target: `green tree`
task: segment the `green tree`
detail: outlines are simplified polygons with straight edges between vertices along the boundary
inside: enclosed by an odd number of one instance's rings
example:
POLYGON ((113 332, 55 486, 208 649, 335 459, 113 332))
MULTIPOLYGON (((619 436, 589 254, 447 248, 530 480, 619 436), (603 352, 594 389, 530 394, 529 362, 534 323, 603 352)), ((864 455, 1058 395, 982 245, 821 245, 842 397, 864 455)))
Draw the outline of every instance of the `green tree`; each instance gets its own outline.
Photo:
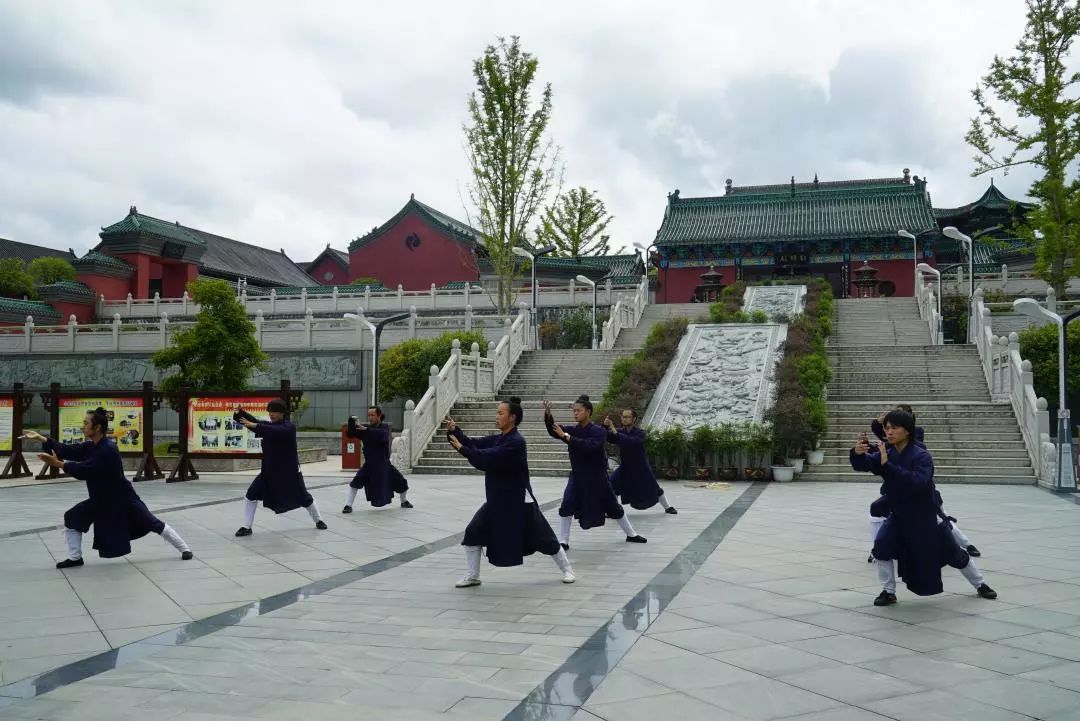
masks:
POLYGON ((20 299, 24 296, 35 298, 33 277, 26 270, 24 261, 18 258, 5 258, 0 260, 0 296, 20 299))
MULTIPOLYGON (((1059 346, 1057 325, 1047 324, 1037 327, 1030 327, 1019 333, 1020 351, 1021 357, 1031 361, 1034 391, 1037 397, 1045 398, 1050 406, 1055 407, 1059 404, 1059 372, 1058 368, 1059 346)), ((1080 325, 1072 323, 1069 327, 1067 338, 1067 350, 1068 356, 1066 381, 1068 406, 1075 407, 1080 394, 1080 325)))
POLYGON ((1004 58, 996 55, 987 74, 972 92, 978 110, 965 139, 976 150, 974 175, 1025 165, 1036 166, 1042 173, 1028 191, 1038 205, 1015 231, 1036 250, 1036 273, 1062 294, 1073 264, 1080 256, 1080 186, 1068 177, 1068 168, 1080 154, 1080 104, 1073 91, 1080 75, 1067 70, 1070 48, 1080 28, 1080 4, 1075 0, 1027 0, 1026 24, 1014 55, 1004 58))
POLYGON ((523 269, 520 259, 512 253, 512 248, 526 246, 527 230, 561 175, 559 168, 559 150, 545 134, 551 115, 552 93, 550 84, 545 84, 538 107, 533 104, 531 92, 539 63, 534 56, 522 50, 519 37, 514 36, 508 44, 504 38, 485 49, 483 56, 474 61, 473 70, 478 89, 468 98, 468 111, 471 123, 464 127, 466 154, 472 175, 466 190, 476 213, 469 221, 481 231, 484 249, 497 280, 495 299, 499 312, 506 313, 514 300, 514 281, 523 269))
POLYGON ((268 366, 268 356, 260 347, 255 336, 255 326, 247 317, 245 308, 227 282, 215 279, 203 279, 190 282, 188 289, 194 302, 201 306, 194 325, 174 334, 172 344, 156 352, 151 360, 161 371, 179 370, 162 381, 161 387, 167 396, 175 397, 180 389, 185 386, 201 391, 220 391, 243 390, 249 388, 249 378, 253 371, 265 371, 268 366))
POLYGON ((61 281, 74 281, 76 277, 76 272, 73 266, 64 258, 43 256, 33 259, 29 264, 27 270, 37 285, 46 285, 61 281))
POLYGON ((479 343, 480 353, 486 353, 488 342, 481 331, 449 331, 435 338, 427 339, 411 339, 391 347, 381 355, 379 367, 379 399, 384 402, 397 398, 405 398, 418 402, 428 387, 428 380, 431 366, 442 367, 451 355, 453 339, 461 340, 462 354, 470 354, 473 341, 479 343))
POLYGON ((380 286, 383 284, 377 278, 361 276, 356 278, 350 282, 350 285, 363 285, 380 286))
POLYGON ((613 219, 596 192, 579 186, 561 195, 546 209, 537 233, 537 245, 555 244, 556 255, 570 257, 605 255, 609 250, 610 236, 603 233, 613 219))

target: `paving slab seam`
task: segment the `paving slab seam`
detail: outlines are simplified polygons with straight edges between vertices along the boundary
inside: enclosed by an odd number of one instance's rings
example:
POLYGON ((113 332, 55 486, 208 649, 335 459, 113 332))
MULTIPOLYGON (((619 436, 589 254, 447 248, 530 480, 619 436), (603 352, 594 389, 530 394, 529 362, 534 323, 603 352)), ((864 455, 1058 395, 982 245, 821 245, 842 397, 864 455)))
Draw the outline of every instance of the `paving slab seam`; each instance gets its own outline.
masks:
MULTIPOLYGON (((152 509, 152 513, 159 514, 181 511, 236 502, 240 496, 235 496, 229 498, 195 503, 177 506, 152 509)), ((64 528, 63 524, 10 532, 0 533, 0 540, 60 530, 64 528)), ((349 479, 344 479, 339 482, 308 486, 309 490, 316 490, 345 484, 349 479)), ((241 484, 236 484, 236 488, 241 488, 241 484)))
MULTIPOLYGON (((459 544, 465 535, 463 531, 426 544, 420 545, 311 583, 252 602, 205 618, 180 625, 174 629, 102 652, 32 677, 0 687, 0 708, 17 699, 29 699, 124 666, 156 653, 163 646, 179 646, 222 629, 237 625, 247 619, 258 617, 417 560, 459 544)), ((555 499, 539 506, 545 511, 558 507, 562 499, 555 499)))
POLYGON ((540 718, 550 721, 567 721, 584 706, 588 699, 630 649, 645 633, 653 622, 690 580, 769 484, 759 481, 752 484, 659 572, 625 605, 617 611, 539 685, 522 700, 502 721, 535 721, 540 718))

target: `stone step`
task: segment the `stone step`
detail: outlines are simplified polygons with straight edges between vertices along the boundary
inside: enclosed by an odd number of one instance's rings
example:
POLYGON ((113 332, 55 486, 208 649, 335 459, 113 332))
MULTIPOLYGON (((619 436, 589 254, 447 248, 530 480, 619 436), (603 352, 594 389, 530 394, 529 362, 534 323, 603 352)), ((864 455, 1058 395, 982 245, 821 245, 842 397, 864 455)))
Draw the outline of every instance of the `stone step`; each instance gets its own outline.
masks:
MULTIPOLYGON (((983 473, 975 474, 953 473, 938 473, 936 470, 934 480, 936 485, 956 484, 1033 485, 1035 481, 1034 473, 1030 475, 994 474, 983 473)), ((796 476, 795 481, 812 482, 857 482, 877 484, 881 484, 881 479, 868 473, 855 472, 850 470, 841 472, 822 472, 815 470, 809 470, 796 476)))

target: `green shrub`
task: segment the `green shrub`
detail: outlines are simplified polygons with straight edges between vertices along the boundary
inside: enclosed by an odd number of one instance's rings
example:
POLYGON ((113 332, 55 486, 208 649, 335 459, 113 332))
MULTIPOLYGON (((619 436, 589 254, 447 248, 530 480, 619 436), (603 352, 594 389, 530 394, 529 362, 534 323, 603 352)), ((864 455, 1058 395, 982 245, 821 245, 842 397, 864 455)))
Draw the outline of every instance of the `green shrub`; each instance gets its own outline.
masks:
POLYGON ((796 359, 796 365, 802 390, 805 397, 810 398, 821 398, 825 387, 831 379, 831 371, 827 359, 823 353, 818 352, 796 359))
POLYGON ((463 353, 469 353, 473 342, 478 343, 482 354, 486 352, 488 342, 481 332, 450 331, 432 339, 411 339, 390 348, 381 355, 379 370, 379 401, 388 401, 398 397, 418 401, 428 389, 429 370, 432 365, 441 368, 450 356, 454 339, 460 340, 463 353))
POLYGON ((670 362, 674 357, 688 324, 686 318, 676 318, 655 325, 651 330, 643 349, 633 356, 617 361, 609 378, 609 383, 596 417, 601 418, 605 415, 615 416, 624 408, 634 408, 639 414, 643 414, 652 396, 659 384, 670 362))
MULTIPOLYGON (((1037 397, 1045 398, 1050 406, 1056 407, 1059 403, 1058 365, 1059 345, 1057 325, 1049 324, 1038 327, 1030 327, 1019 333, 1020 352, 1021 358, 1031 361, 1034 391, 1037 397)), ((1080 399, 1080 324, 1069 325, 1067 340, 1067 349, 1068 357, 1066 382, 1067 390, 1067 402, 1070 407, 1075 407, 1080 399)))
POLYGON ((769 317, 767 313, 763 310, 753 310, 750 315, 750 322, 758 324, 765 323, 769 323, 769 317))

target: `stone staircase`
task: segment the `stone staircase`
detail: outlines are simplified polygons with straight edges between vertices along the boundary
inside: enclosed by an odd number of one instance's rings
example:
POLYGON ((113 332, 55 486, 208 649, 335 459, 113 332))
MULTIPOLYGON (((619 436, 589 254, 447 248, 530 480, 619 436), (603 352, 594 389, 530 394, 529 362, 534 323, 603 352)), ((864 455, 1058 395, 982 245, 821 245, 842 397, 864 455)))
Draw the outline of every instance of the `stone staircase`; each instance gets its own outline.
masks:
POLYGON ((926 346, 928 332, 911 298, 893 299, 849 299, 836 301, 837 315, 828 353, 834 376, 828 390, 829 430, 820 445, 826 452, 824 465, 809 468, 797 478, 804 480, 878 481, 872 476, 851 470, 847 454, 860 432, 870 433, 870 421, 899 402, 913 405, 918 425, 924 427, 926 444, 935 459, 935 481, 939 483, 1035 483, 1035 476, 1010 404, 992 403, 975 347, 970 345, 926 346))
MULTIPOLYGON (((535 476, 566 476, 570 470, 565 444, 550 437, 544 428, 542 402, 546 398, 554 403, 553 414, 558 423, 573 423, 570 405, 582 393, 588 394, 595 405, 599 403, 607 387, 611 367, 617 359, 629 355, 632 351, 616 349, 610 352, 586 350, 549 350, 524 352, 499 391, 499 399, 520 396, 526 417, 519 429, 528 444, 530 473, 535 476)), ((478 473, 445 440, 445 428, 440 428, 432 442, 424 451, 412 472, 434 474, 457 474, 478 473)), ((494 421, 497 401, 458 401, 449 413, 467 435, 478 436, 497 433, 494 421)))
POLYGON ((705 318, 707 323, 709 308, 708 304, 694 303, 677 304, 647 305, 636 328, 628 328, 621 331, 615 343, 614 350, 619 351, 635 351, 641 349, 653 327, 657 324, 673 318, 685 317, 694 322, 700 317, 705 318))

